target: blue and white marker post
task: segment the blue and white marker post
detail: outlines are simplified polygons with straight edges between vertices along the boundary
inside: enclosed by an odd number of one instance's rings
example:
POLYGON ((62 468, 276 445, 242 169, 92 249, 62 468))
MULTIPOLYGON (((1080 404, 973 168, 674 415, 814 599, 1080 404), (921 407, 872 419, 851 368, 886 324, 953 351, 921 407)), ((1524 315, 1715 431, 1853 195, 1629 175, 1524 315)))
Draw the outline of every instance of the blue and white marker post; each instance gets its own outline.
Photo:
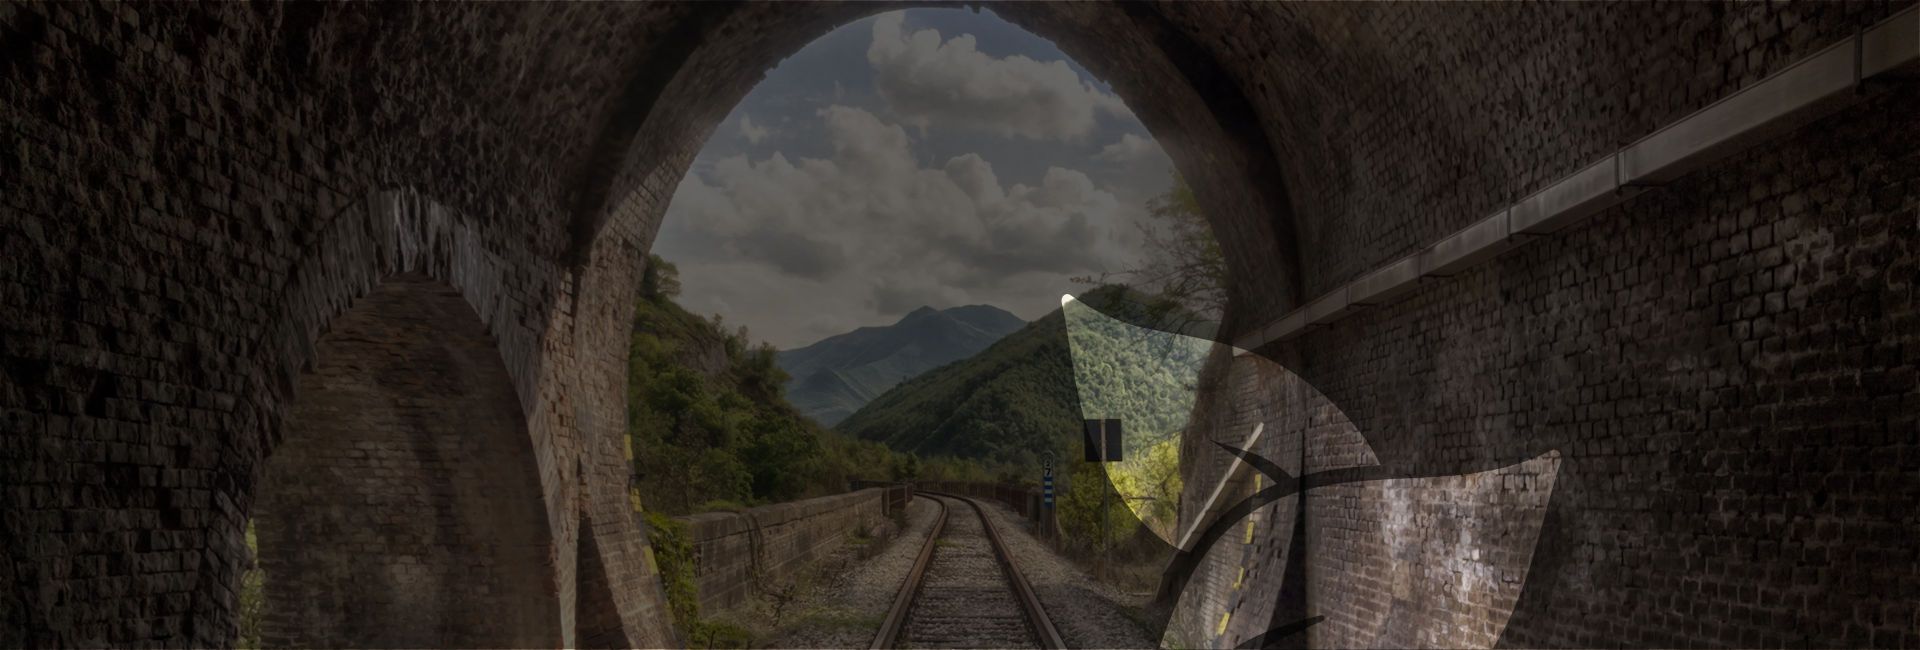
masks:
POLYGON ((1054 521, 1054 502, 1055 496, 1053 476, 1055 457, 1053 453, 1049 452, 1043 457, 1043 488, 1040 518, 1040 524, 1043 536, 1050 539, 1055 528, 1054 521))

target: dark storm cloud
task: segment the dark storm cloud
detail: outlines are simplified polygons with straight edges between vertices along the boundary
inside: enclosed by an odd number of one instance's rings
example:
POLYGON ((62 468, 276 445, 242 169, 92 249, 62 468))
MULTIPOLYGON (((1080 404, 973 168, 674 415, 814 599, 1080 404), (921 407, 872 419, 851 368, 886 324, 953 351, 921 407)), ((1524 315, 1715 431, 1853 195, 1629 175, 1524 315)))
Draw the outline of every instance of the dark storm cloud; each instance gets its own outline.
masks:
POLYGON ((736 248, 741 255, 760 260, 781 272, 802 278, 818 280, 832 277, 848 268, 847 254, 840 245, 831 241, 822 241, 810 235, 762 231, 751 233, 736 241, 736 248))
POLYGON ((922 292, 912 288, 886 284, 875 286, 872 292, 873 302, 876 311, 882 314, 890 314, 907 312, 927 304, 927 296, 922 292))

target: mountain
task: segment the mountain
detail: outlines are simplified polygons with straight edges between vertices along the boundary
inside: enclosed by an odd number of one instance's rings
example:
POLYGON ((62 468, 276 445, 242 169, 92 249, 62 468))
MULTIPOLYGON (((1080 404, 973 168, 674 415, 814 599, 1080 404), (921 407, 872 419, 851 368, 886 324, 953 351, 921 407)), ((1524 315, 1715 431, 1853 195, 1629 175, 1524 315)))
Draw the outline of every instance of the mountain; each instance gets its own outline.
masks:
POLYGON ((902 381, 957 360, 972 356, 1025 325, 1017 316, 992 306, 974 305, 938 310, 921 306, 892 325, 860 328, 801 348, 779 352, 775 361, 791 378, 786 387, 786 398, 804 415, 827 427, 835 424, 902 381))
POLYGON ((1166 302, 1112 285, 1086 293, 1070 311, 1054 310, 978 354, 904 381, 841 422, 836 428, 856 438, 883 442, 895 450, 925 457, 947 456, 1031 466, 1048 450, 1067 458, 1078 458, 1082 412, 1098 417, 1118 417, 1126 420, 1129 449, 1143 449, 1184 427, 1194 396, 1196 376, 1211 347, 1208 339, 1174 335, 1128 324, 1132 322, 1165 322, 1166 302), (1076 360, 1082 368, 1076 377, 1076 360))

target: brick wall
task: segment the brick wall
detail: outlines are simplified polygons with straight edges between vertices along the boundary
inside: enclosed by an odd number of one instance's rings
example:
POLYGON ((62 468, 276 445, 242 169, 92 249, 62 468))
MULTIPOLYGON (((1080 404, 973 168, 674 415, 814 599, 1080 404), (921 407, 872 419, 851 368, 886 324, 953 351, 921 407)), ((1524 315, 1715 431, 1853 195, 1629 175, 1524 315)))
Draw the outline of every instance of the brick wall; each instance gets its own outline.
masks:
POLYGON ((688 527, 694 554, 696 582, 703 611, 712 611, 732 607, 752 596, 757 585, 772 585, 795 574, 809 562, 833 550, 851 531, 875 523, 889 514, 886 488, 870 488, 848 493, 752 508, 736 513, 705 513, 679 518, 688 527))
POLYGON ((299 378, 286 439, 269 459, 254 512, 266 588, 262 640, 275 647, 554 645, 560 642, 555 601, 545 595, 553 586, 553 545, 519 405, 491 337, 458 292, 424 275, 401 275, 387 280, 338 319, 316 347, 314 368, 299 378))
MULTIPOLYGON (((270 452, 289 435, 297 381, 330 323, 392 273, 418 270, 455 288, 488 328, 518 398, 554 551, 552 597, 564 644, 582 636, 635 647, 673 643, 625 486, 621 360, 634 282, 672 190, 706 136, 769 67, 820 33, 887 5, 760 3, 327 5, 0 3, 0 179, 0 452, 8 561, 0 563, 0 644, 224 646, 232 640, 243 535, 270 452)), ((1462 475, 1559 451, 1555 496, 1503 644, 1585 645, 1910 644, 1912 592, 1911 520, 1894 510, 1912 499, 1912 353, 1913 127, 1890 117, 1914 102, 1911 86, 1898 86, 1779 142, 1636 199, 1581 227, 1270 352, 1336 405, 1383 465, 1462 475)), ((994 10, 1050 39, 1111 85, 1164 144, 1212 218, 1233 272, 1229 336, 1435 238, 1637 136, 1908 5, 1900 2, 1639 5, 1020 4, 994 10)), ((1304 512, 1362 530, 1396 491, 1354 492, 1350 514, 1304 512)), ((1230 442, 1251 427, 1230 402, 1214 408, 1230 442)), ((1240 384, 1257 393, 1285 384, 1272 377, 1240 384)))
POLYGON ((296 383, 328 324, 392 273, 419 270, 455 288, 490 333, 519 403, 553 549, 551 581, 537 590, 566 644, 575 632, 575 570, 586 563, 621 585, 588 606, 616 612, 621 645, 660 646, 672 641, 626 493, 624 466, 610 472, 601 461, 624 406, 607 400, 625 380, 623 366, 602 359, 607 330, 626 327, 619 308, 582 309, 631 294, 635 246, 616 230, 593 241, 585 261, 567 266, 569 183, 587 148, 552 145, 590 139, 610 105, 623 69, 587 64, 667 14, 654 7, 604 10, 550 6, 333 7, 12 3, 0 6, 5 54, 0 99, 8 143, 0 169, 9 186, 0 202, 0 345, 6 498, 4 583, 23 586, 0 595, 0 646, 227 645, 233 638, 244 525, 255 509, 265 458, 288 436, 296 383), (595 518, 597 563, 579 562, 579 524, 589 503, 621 513, 595 518), (543 98, 541 110, 522 113, 475 90, 510 86, 543 98), (524 27, 538 46, 514 46, 508 32, 524 27))
MULTIPOLYGON (((1167 3, 1161 11, 1224 76, 1236 79, 1278 163, 1258 180, 1285 188, 1285 204, 1269 210, 1289 220, 1297 238, 1297 266, 1290 269, 1273 260, 1251 258, 1236 276, 1242 298, 1237 316, 1264 323, 1291 308, 1280 275, 1297 271, 1301 299, 1311 298, 1446 235, 1612 151, 1913 3, 1889 2, 1631 4, 1612 7, 1572 4, 1426 4, 1304 3, 1258 8, 1236 3, 1167 3)), ((1230 255, 1245 231, 1215 226, 1230 255)), ((1182 170, 1213 166, 1176 157, 1182 170)), ((1067 49, 1084 61, 1099 57, 1067 49)))
MULTIPOLYGON (((1916 555, 1904 541, 1920 534, 1914 516, 1920 437, 1920 316, 1911 279, 1920 268, 1920 126, 1904 114, 1920 88, 1895 83, 1864 103, 1623 204, 1575 230, 1538 240, 1457 277, 1425 282, 1409 297, 1211 369, 1220 379, 1189 447, 1194 475, 1219 476, 1228 461, 1205 440, 1237 443, 1259 421, 1270 429, 1260 448, 1294 473, 1363 466, 1375 480, 1308 489, 1302 516, 1287 502, 1261 510, 1251 539, 1222 545, 1197 574, 1189 622, 1211 643, 1238 643, 1261 631, 1286 591, 1299 590, 1307 600, 1274 620, 1327 616, 1294 642, 1315 647, 1467 645, 1552 646, 1904 646, 1916 641, 1916 555), (1287 536, 1297 521, 1305 530, 1304 577, 1290 578, 1287 536)), ((1245 473, 1226 499, 1253 492, 1253 478, 1245 473)))

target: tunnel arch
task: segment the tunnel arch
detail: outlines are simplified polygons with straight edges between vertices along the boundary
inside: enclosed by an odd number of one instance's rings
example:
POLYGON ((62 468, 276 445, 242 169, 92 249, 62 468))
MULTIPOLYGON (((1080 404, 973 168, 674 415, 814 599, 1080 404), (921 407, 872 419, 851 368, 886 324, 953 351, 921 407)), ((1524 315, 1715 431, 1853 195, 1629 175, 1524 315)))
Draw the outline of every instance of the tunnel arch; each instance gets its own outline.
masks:
MULTIPOLYGON (((389 222, 349 206, 381 188, 412 187, 473 217, 472 256, 427 269, 462 290, 493 331, 521 394, 557 539, 573 539, 580 493, 606 489, 593 503, 625 511, 618 479, 575 469, 612 449, 619 369, 604 360, 619 343, 574 336, 624 317, 612 295, 631 287, 661 205, 685 167, 657 162, 695 150, 706 131, 648 99, 701 85, 692 54, 745 78, 773 56, 762 50, 678 45, 802 41, 865 6, 550 3, 437 5, 13 4, 0 14, 14 56, 0 102, 19 119, 20 151, 0 158, 12 187, 0 241, 14 265, 3 283, 7 495, 21 522, 0 532, 17 560, 1 568, 0 645, 220 647, 231 641, 235 573, 261 458, 277 440, 294 381, 326 322, 391 269, 392 238, 334 233, 389 222), (584 240, 594 258, 584 270, 559 261, 584 240), (717 12, 698 28, 682 24, 693 11, 717 12)), ((1863 362, 1831 348, 1893 333, 1911 312, 1890 287, 1808 267, 1767 281, 1813 284, 1812 299, 1789 298, 1784 351, 1759 369, 1705 322, 1728 270, 1787 248, 1829 260, 1912 258, 1882 235, 1911 221, 1912 121, 1894 118, 1914 97, 1903 85, 1829 121, 1614 209, 1611 217, 1301 340, 1302 368, 1364 428, 1409 432, 1396 442, 1418 450, 1429 432, 1521 420, 1607 448, 1730 450, 1755 430, 1687 397, 1716 381, 1778 416, 1781 447, 1812 439, 1883 451, 1883 431, 1913 420, 1887 404, 1910 393, 1911 361, 1863 362), (1784 354, 1866 371, 1869 385, 1806 391, 1784 354), (1636 295, 1592 306, 1582 288, 1610 282, 1636 295), (1686 266, 1693 250, 1726 251, 1717 275, 1686 266), (1715 232, 1774 243, 1728 252, 1715 232), (1596 388, 1559 384, 1571 371, 1596 388)), ((1902 0, 1882 3, 1608 5, 1264 3, 1158 3, 1148 9, 1183 32, 1253 106, 1273 158, 1291 210, 1246 207, 1248 234, 1282 213, 1296 215, 1305 295, 1314 296, 1407 255, 1691 112, 1913 7, 1902 0)), ((1657 518, 1674 483, 1713 475, 1666 471, 1666 456, 1575 453, 1562 480, 1593 509, 1569 510, 1555 561, 1537 569, 1561 588, 1522 595, 1535 617, 1509 641, 1522 645, 1758 645, 1761 634, 1852 619, 1853 590, 1808 608, 1765 609, 1756 620, 1696 633, 1695 616, 1603 616, 1664 599, 1695 612, 1742 603, 1697 587, 1702 576, 1615 554, 1611 539, 1684 539, 1687 567, 1743 560, 1715 549, 1768 543, 1762 519, 1657 518), (1582 466, 1637 470, 1606 477, 1582 466), (1621 640, 1623 623, 1647 634, 1621 640)), ((994 6, 1116 83, 1128 84, 1085 51, 1100 44, 1127 50, 1124 9, 1090 4, 994 6), (1021 23, 1086 16, 1081 37, 1021 23)), ((1257 263, 1235 274, 1252 322, 1280 316, 1288 305, 1259 288, 1285 276, 1257 263)), ((643 541, 616 543, 596 531, 608 575, 644 583, 643 541)), ((1836 558, 1814 568, 1860 591, 1913 576, 1836 558)), ((576 544, 559 542, 560 618, 571 622, 576 544)), ((1811 644, 1864 646, 1866 624, 1801 636, 1811 644)), ((1873 513, 1889 502, 1867 491, 1835 494, 1826 507, 1873 513)), ((1776 455, 1747 458, 1757 471, 1820 480, 1776 455)), ((622 627, 660 618, 643 597, 620 604, 622 627)), ((1155 133, 1185 105, 1134 105, 1155 133)), ((596 516, 594 527, 632 538, 631 523, 596 516)), ((1800 585, 1756 578, 1744 588, 1800 585)))
POLYGON ((554 548, 522 410, 492 337, 458 291, 424 273, 391 275, 337 318, 317 343, 313 364, 300 375, 286 421, 286 436, 267 459, 253 516, 260 544, 259 567, 266 573, 262 640, 274 647, 530 647, 560 643, 554 588, 554 548))
MULTIPOLYGON (((277 287, 268 311, 276 314, 264 335, 253 343, 257 365, 250 368, 241 405, 257 419, 259 459, 250 459, 243 471, 253 478, 241 489, 241 501, 257 516, 274 473, 269 468, 274 452, 298 434, 299 387, 321 360, 323 344, 348 315, 397 277, 433 283, 461 305, 472 322, 444 322, 449 332, 467 333, 470 326, 489 339, 495 364, 503 365, 506 393, 501 402, 516 405, 514 418, 525 452, 522 456, 536 480, 534 495, 550 539, 547 573, 537 589, 543 616, 551 616, 558 635, 535 645, 575 645, 578 617, 614 617, 617 631, 593 630, 618 645, 645 645, 672 638, 669 626, 648 616, 649 574, 605 570, 598 558, 581 558, 580 553, 601 553, 619 570, 638 562, 646 543, 635 522, 610 518, 597 534, 602 541, 582 539, 586 509, 593 503, 627 502, 622 487, 600 477, 569 454, 580 453, 618 465, 619 450, 581 421, 598 408, 590 398, 567 396, 576 369, 564 343, 576 328, 561 299, 529 300, 530 296, 564 294, 567 272, 540 251, 491 246, 486 222, 414 187, 379 188, 359 200, 343 201, 299 250, 301 256, 277 287), (580 590, 613 580, 624 592, 607 599, 604 589, 581 596, 580 590)), ((596 289, 603 282, 617 283, 621 262, 601 259, 585 271, 590 296, 609 295, 619 289, 596 289)), ((245 521, 235 526, 233 540, 239 541, 245 521)), ((232 576, 237 594, 241 573, 232 576)))
MULTIPOLYGON (((1079 6, 1056 3, 1012 3, 993 6, 997 16, 1054 44, 1109 85, 1156 138, 1194 190, 1228 259, 1230 294, 1226 331, 1248 327, 1276 308, 1290 308, 1300 301, 1301 276, 1293 205, 1264 124, 1230 75, 1189 37, 1148 6, 1079 6), (1152 47, 1112 48, 1112 38, 1145 42, 1152 47)), ((870 3, 803 5, 717 3, 698 7, 666 40, 686 46, 667 60, 649 61, 627 82, 613 119, 604 125, 581 177, 571 228, 576 265, 588 255, 605 230, 612 229, 642 249, 651 248, 674 189, 713 130, 776 63, 833 30, 872 15, 924 4, 870 3), (778 29, 761 28, 778 20, 778 29)))

